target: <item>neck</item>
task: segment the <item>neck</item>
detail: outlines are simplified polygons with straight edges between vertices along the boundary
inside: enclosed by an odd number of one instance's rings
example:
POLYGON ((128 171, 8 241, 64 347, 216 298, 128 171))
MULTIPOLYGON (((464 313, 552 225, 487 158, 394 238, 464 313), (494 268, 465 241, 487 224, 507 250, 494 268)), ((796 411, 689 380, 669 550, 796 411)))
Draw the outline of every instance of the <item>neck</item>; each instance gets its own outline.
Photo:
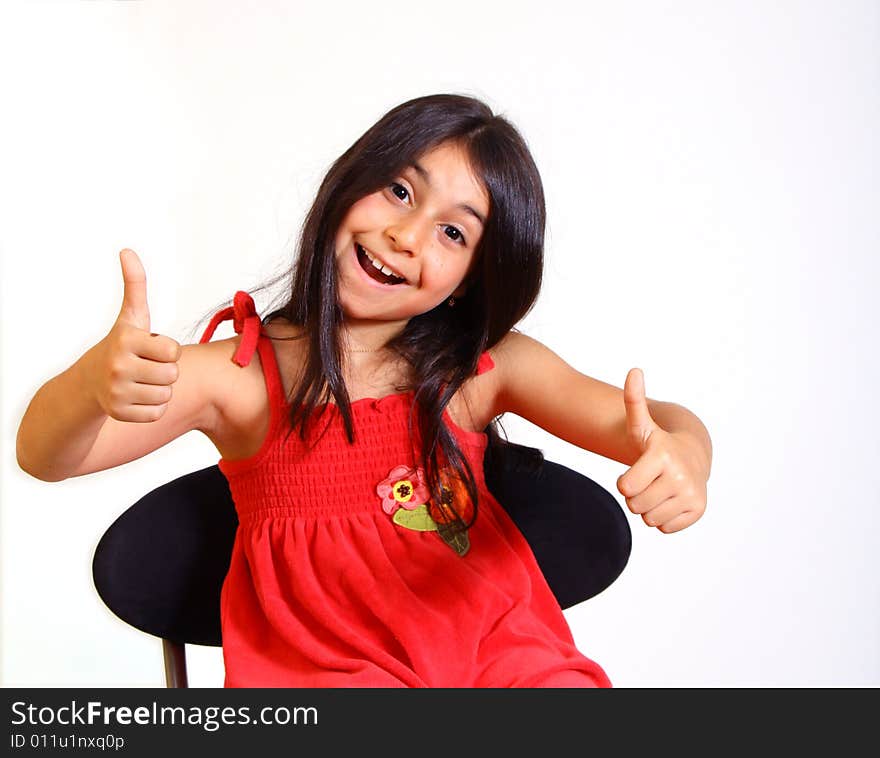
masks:
POLYGON ((347 319, 343 322, 342 329, 343 344, 348 344, 348 351, 352 353, 365 353, 378 352, 391 340, 403 331, 408 321, 374 321, 347 319))

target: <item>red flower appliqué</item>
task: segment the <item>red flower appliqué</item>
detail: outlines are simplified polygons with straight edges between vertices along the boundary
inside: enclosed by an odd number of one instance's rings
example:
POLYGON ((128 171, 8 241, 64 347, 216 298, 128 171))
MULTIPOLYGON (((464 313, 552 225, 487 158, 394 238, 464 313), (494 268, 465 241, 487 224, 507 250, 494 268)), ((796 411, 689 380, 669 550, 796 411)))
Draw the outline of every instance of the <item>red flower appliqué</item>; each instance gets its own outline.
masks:
POLYGON ((400 507, 408 510, 412 510, 426 503, 429 497, 429 492, 425 482, 424 471, 420 468, 412 469, 405 466, 397 466, 389 473, 388 477, 377 485, 376 491, 382 501, 382 508, 387 514, 391 515, 400 507))
POLYGON ((400 526, 419 531, 436 531, 441 539, 461 557, 468 552, 470 543, 467 531, 459 528, 458 519, 472 521, 475 511, 464 482, 447 469, 441 472, 440 501, 436 502, 431 501, 423 470, 419 468, 413 469, 403 466, 397 466, 389 473, 388 477, 378 484, 376 490, 382 502, 384 512, 393 516, 393 521, 400 526))

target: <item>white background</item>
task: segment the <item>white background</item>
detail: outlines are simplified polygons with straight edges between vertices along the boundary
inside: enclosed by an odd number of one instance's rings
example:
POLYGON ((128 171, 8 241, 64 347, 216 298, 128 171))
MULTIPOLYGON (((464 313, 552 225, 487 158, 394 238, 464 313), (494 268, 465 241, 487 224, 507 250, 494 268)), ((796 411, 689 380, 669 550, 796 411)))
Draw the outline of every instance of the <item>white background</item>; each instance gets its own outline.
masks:
MULTIPOLYGON (((168 480, 218 460, 208 440, 192 433, 138 462, 54 485, 29 478, 16 465, 13 440, 32 393, 107 333, 122 301, 117 251, 127 246, 138 251, 147 268, 153 329, 189 342, 200 318, 239 289, 251 288, 287 266, 302 218, 329 164, 389 108, 412 97, 443 91, 475 95, 512 120, 526 137, 544 179, 548 208, 546 283, 538 305, 521 326, 583 372, 621 387, 631 366, 644 369, 648 397, 680 403, 703 419, 715 444, 707 513, 694 527, 665 536, 627 512, 635 539, 629 566, 608 591, 565 613, 581 651, 601 664, 617 687, 874 686, 880 684, 880 573, 878 569, 878 305, 880 234, 880 8, 876 2, 447 2, 439 3, 157 2, 5 3, 0 12, 0 229, 2 308, 2 680, 3 686, 164 686, 160 642, 123 624, 104 607, 91 584, 91 555, 104 529, 140 495, 168 480)), ((613 491, 625 467, 554 439, 522 421, 508 420, 510 438, 542 447, 547 457, 582 471, 613 491)), ((222 656, 217 648, 189 648, 191 686, 222 686, 222 656)))

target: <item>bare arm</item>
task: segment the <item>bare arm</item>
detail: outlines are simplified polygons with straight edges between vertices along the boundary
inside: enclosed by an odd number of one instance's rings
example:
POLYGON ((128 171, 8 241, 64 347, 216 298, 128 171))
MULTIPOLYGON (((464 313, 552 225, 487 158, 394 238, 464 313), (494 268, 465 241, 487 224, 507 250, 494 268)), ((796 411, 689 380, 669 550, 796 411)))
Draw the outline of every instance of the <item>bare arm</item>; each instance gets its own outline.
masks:
POLYGON ((125 291, 119 317, 106 337, 88 351, 67 370, 47 382, 34 395, 20 423, 16 444, 18 462, 22 469, 41 480, 55 481, 115 466, 146 454, 189 430, 210 427, 214 412, 213 397, 203 378, 212 376, 210 362, 217 359, 218 349, 208 345, 183 348, 171 338, 150 334, 145 275, 136 254, 124 250, 121 257, 125 291))
POLYGON ((536 340, 519 333, 510 333, 495 349, 498 370, 496 412, 514 412, 554 435, 584 449, 625 464, 633 464, 639 453, 627 437, 625 406, 621 389, 578 372, 555 353, 536 340))
POLYGON ((88 353, 63 373, 47 382, 35 395, 23 416, 18 432, 16 448, 19 466, 29 474, 45 481, 57 481, 117 466, 143 456, 191 430, 199 430, 211 435, 217 419, 213 388, 204 381, 205 377, 217 376, 218 363, 229 360, 222 342, 208 345, 187 345, 182 347, 180 359, 176 363, 179 372, 171 396, 152 422, 123 421, 106 414, 89 387, 88 353))
MULTIPOLYGON (((513 332, 493 350, 499 370, 496 380, 494 413, 512 412, 525 418, 558 437, 587 450, 628 465, 634 464, 642 452, 628 434, 627 417, 623 389, 582 374, 541 343, 525 335, 513 332)), ((711 454, 711 445, 707 430, 696 416, 680 405, 646 399, 653 418, 668 432, 686 431, 700 438, 711 454)))
POLYGON ((556 436, 582 448, 630 466, 617 482, 632 512, 641 514, 645 522, 666 532, 678 531, 696 521, 706 509, 706 488, 712 457, 711 439, 701 421, 683 406, 650 400, 645 397, 643 378, 639 369, 631 370, 622 389, 580 373, 539 342, 519 333, 511 333, 493 349, 498 373, 493 380, 493 413, 514 412, 556 436))

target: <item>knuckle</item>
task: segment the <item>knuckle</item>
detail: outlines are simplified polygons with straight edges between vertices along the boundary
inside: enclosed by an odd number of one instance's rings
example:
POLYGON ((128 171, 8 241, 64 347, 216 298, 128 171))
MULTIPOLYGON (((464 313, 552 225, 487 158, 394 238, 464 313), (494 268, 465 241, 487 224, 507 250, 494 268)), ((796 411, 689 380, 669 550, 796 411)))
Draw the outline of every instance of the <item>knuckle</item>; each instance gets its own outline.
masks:
POLYGON ((157 339, 161 340, 157 345, 157 353, 159 360, 168 363, 176 361, 179 349, 179 345, 176 341, 168 337, 162 336, 157 339))
POLYGON ((121 358, 117 357, 111 361, 108 367, 108 373, 112 381, 116 382, 124 376, 125 370, 124 362, 121 358))

